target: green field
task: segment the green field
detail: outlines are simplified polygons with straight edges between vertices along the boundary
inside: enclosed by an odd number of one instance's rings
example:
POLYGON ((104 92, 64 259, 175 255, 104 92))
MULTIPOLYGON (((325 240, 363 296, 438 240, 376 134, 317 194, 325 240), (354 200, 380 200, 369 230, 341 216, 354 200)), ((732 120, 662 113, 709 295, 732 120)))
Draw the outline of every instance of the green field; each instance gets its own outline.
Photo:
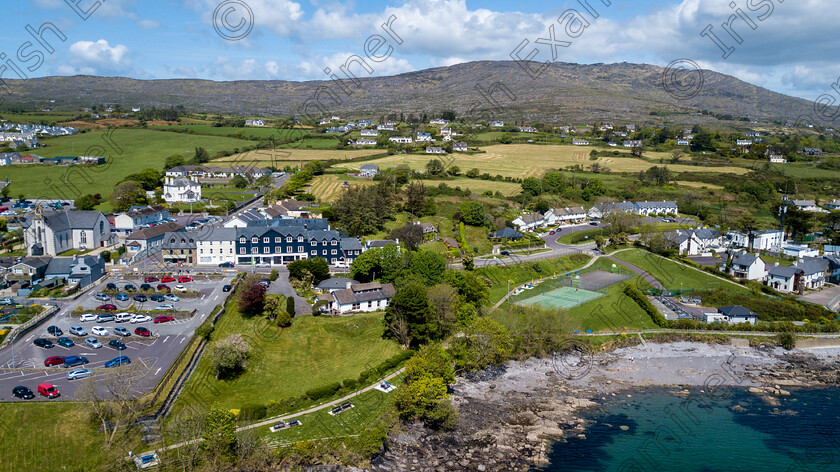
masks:
POLYGON ((308 137, 301 140, 286 144, 281 144, 276 147, 280 148, 305 149, 335 149, 339 142, 336 138, 326 137, 308 137))
POLYGON ((31 165, 5 166, 0 173, 0 178, 11 180, 11 195, 25 194, 28 198, 58 198, 73 199, 85 194, 101 193, 106 199, 115 185, 127 175, 148 168, 162 169, 167 156, 178 153, 188 158, 194 154, 195 146, 205 147, 211 156, 219 152, 254 145, 251 141, 231 138, 182 134, 139 129, 116 129, 109 136, 107 131, 94 131, 72 136, 44 139, 43 143, 48 146, 33 152, 44 157, 90 155, 96 154, 107 157, 112 163, 94 167, 72 166, 31 165))
POLYGON ((246 405, 265 404, 270 400, 279 401, 299 396, 310 389, 351 378, 355 379, 363 371, 398 353, 401 349, 395 342, 382 339, 383 327, 381 314, 370 314, 336 318, 306 316, 294 318, 291 328, 282 329, 267 324, 264 318, 245 319, 238 311, 234 303, 228 303, 228 310, 220 319, 213 334, 213 340, 221 340, 234 333, 240 333, 247 339, 253 350, 245 373, 233 380, 217 380, 211 370, 209 356, 204 356, 199 363, 198 369, 187 384, 185 391, 197 392, 179 401, 176 407, 201 400, 210 404, 216 403, 225 408, 235 409, 246 405))
POLYGON ((589 261, 590 257, 582 254, 575 254, 570 256, 527 263, 477 268, 475 271, 477 275, 485 277, 491 282, 490 293, 490 302, 494 303, 501 299, 508 291, 508 281, 511 280, 509 286, 512 291, 516 286, 533 280, 537 280, 541 277, 548 277, 573 270, 584 265, 589 261))
POLYGON ((634 265, 644 270, 659 281, 667 290, 714 290, 721 289, 740 292, 749 292, 749 290, 739 284, 715 277, 703 271, 682 265, 672 261, 638 249, 616 252, 615 257, 634 265))
POLYGON ((296 129, 278 129, 270 127, 217 127, 210 125, 201 124, 197 125, 181 125, 159 126, 152 127, 152 129, 161 130, 187 130, 202 135, 238 137, 244 138, 246 137, 262 139, 267 139, 272 138, 277 140, 281 140, 295 138, 308 134, 310 130, 296 129))
POLYGON ((78 116, 78 113, 72 112, 48 112, 20 113, 0 112, 0 118, 12 123, 27 124, 39 124, 43 121, 48 122, 48 123, 66 121, 75 117, 78 116))
POLYGON ((571 328, 583 331, 590 329, 594 331, 623 331, 635 329, 651 329, 656 327, 649 315, 643 311, 636 302, 623 293, 624 287, 628 285, 644 288, 647 284, 639 277, 634 277, 609 287, 605 296, 568 310, 566 318, 571 328))

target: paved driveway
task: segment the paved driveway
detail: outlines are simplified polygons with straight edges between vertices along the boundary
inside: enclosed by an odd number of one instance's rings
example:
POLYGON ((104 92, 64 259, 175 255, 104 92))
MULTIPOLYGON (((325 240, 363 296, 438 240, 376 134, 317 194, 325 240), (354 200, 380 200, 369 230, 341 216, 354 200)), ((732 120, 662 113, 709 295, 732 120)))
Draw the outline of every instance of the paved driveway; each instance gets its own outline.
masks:
POLYGON ((298 296, 289 281, 289 273, 287 267, 277 267, 278 272, 279 274, 278 279, 272 282, 269 287, 267 293, 272 294, 280 294, 286 297, 293 297, 295 301, 295 316, 307 315, 312 313, 311 307, 306 300, 298 296))

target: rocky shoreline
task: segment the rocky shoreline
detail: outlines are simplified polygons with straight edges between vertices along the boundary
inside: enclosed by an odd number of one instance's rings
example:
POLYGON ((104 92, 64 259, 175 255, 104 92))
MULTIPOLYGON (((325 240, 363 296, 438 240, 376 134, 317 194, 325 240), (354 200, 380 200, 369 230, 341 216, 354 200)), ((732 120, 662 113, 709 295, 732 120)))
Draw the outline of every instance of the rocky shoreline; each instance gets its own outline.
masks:
POLYGON ((645 344, 592 355, 578 352, 552 358, 512 362, 502 368, 492 369, 472 378, 459 378, 453 389, 452 401, 459 413, 458 425, 451 431, 432 431, 420 424, 412 424, 391 436, 388 449, 371 461, 370 471, 526 471, 546 464, 551 447, 569 437, 586 437, 586 421, 581 418, 582 409, 597 407, 618 396, 632 396, 634 390, 647 387, 673 388, 676 394, 698 390, 712 401, 720 401, 730 389, 746 390, 773 404, 775 396, 789 394, 787 389, 840 385, 840 349, 822 349, 811 351, 787 351, 769 346, 757 348, 682 342, 663 344, 645 344))

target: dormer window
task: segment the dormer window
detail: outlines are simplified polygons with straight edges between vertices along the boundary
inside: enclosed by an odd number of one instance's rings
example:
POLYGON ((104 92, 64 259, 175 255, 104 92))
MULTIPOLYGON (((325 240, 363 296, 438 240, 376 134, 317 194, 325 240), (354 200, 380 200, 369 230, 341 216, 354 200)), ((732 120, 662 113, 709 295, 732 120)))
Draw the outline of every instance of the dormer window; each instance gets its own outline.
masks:
POLYGON ((254 244, 258 243, 259 240, 258 237, 254 236, 253 238, 252 236, 251 242, 254 244))

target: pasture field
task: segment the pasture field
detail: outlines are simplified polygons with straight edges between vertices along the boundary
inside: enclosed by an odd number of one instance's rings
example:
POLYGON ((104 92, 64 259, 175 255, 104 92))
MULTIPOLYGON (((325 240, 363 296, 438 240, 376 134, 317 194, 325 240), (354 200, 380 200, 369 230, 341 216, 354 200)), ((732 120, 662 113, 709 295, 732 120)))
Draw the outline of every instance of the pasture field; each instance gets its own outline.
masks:
MULTIPOLYGON (((579 165, 585 168, 596 162, 614 172, 622 172, 637 173, 659 164, 631 157, 599 157, 596 161, 589 160, 589 151, 594 148, 565 145, 538 145, 516 144, 486 146, 484 154, 467 155, 463 154, 452 154, 447 156, 447 162, 452 157, 452 164, 457 165, 464 171, 475 168, 493 175, 520 177, 540 177, 547 169, 562 169, 568 166, 579 165)), ((377 160, 376 164, 382 167, 393 167, 403 163, 416 170, 424 169, 426 164, 432 157, 428 155, 415 155, 404 154, 390 156, 377 160)), ((749 170, 741 167, 701 167, 677 164, 673 165, 666 165, 673 172, 694 172, 744 174, 749 170)), ((349 169, 356 170, 366 162, 355 162, 337 165, 349 169)), ((647 158, 655 158, 657 153, 646 153, 647 158)))
POLYGON ((311 185, 309 191, 319 199, 324 202, 332 202, 336 200, 343 189, 343 184, 346 180, 350 186, 354 186, 361 185, 365 186, 375 184, 373 180, 352 178, 345 175, 329 174, 315 176, 311 185))
POLYGON ((76 112, 44 112, 22 113, 16 113, 0 111, 0 118, 12 123, 29 124, 40 124, 41 121, 45 121, 49 123, 65 121, 74 118, 80 114, 76 112))
POLYGON ((278 148, 303 149, 320 149, 324 150, 335 149, 339 142, 337 139, 329 137, 307 137, 306 139, 285 144, 277 145, 278 148))
POLYGON ((177 124, 172 125, 154 126, 153 129, 162 130, 188 130, 197 134, 219 136, 244 137, 268 139, 273 138, 277 140, 295 138, 308 134, 308 130, 296 129, 278 129, 270 127, 216 127, 206 124, 187 125, 177 124))
POLYGON ((0 178, 12 180, 10 188, 12 195, 24 194, 29 198, 58 198, 73 199, 85 194, 100 193, 107 198, 115 185, 127 175, 149 168, 161 170, 167 156, 178 153, 188 158, 194 154, 195 147, 204 147, 211 156, 218 152, 253 145, 251 141, 220 137, 189 135, 139 129, 116 129, 109 135, 107 131, 96 131, 70 136, 45 139, 41 141, 47 146, 34 152, 42 157, 72 156, 96 154, 108 157, 110 164, 90 167, 79 166, 27 165, 4 166, 0 178))
POLYGON ((221 158, 213 161, 213 164, 228 165, 224 163, 237 162, 239 166, 243 163, 250 163, 267 166, 272 164, 276 167, 281 168, 287 165, 293 166, 316 160, 326 161, 331 160, 344 160, 381 154, 382 150, 371 149, 349 150, 322 150, 291 148, 278 149, 268 149, 251 151, 221 158))
POLYGON ((716 277, 701 270, 689 267, 639 249, 631 249, 624 251, 620 251, 614 254, 616 258, 629 263, 644 270, 662 284, 666 290, 696 290, 700 291, 721 289, 729 291, 746 293, 750 291, 740 284, 716 277))

